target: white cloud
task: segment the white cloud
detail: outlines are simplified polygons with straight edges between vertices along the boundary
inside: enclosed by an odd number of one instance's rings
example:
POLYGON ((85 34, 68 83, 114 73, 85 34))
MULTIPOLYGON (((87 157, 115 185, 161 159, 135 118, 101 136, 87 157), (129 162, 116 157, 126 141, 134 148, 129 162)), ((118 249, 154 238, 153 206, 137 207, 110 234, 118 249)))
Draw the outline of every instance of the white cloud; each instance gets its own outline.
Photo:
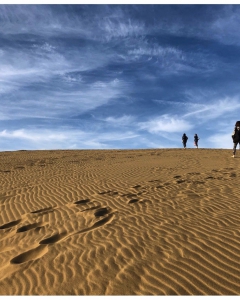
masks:
POLYGON ((4 94, 11 91, 16 91, 26 86, 28 86, 32 83, 41 83, 45 81, 48 82, 52 76, 58 74, 64 70, 71 70, 71 62, 67 61, 64 56, 55 51, 53 46, 47 44, 43 44, 43 46, 35 47, 27 51, 23 51, 18 49, 8 49, 3 51, 2 55, 2 59, 0 61, 0 93, 4 94))
POLYGON ((146 130, 151 133, 157 133, 166 132, 171 133, 187 131, 193 127, 189 122, 185 120, 175 116, 171 116, 166 114, 159 117, 149 121, 139 123, 140 130, 141 129, 142 129, 146 130))
POLYGON ((33 142, 39 142, 43 143, 51 141, 57 142, 62 141, 67 139, 67 135, 60 132, 61 133, 55 132, 57 133, 52 132, 49 130, 45 130, 39 131, 41 130, 36 130, 32 131, 32 130, 19 129, 19 130, 10 131, 6 130, 4 130, 0 133, 0 137, 4 138, 13 139, 22 139, 27 140, 33 142))
POLYGON ((232 134, 232 131, 227 132, 229 133, 219 133, 209 136, 207 139, 208 144, 210 148, 219 148, 228 149, 232 149, 233 145, 231 134, 232 134))
POLYGON ((227 117, 229 117, 229 113, 233 118, 237 114, 236 110, 240 109, 240 105, 239 98, 238 97, 230 98, 231 97, 226 97, 226 98, 218 100, 214 100, 214 101, 211 100, 204 104, 198 103, 194 104, 189 102, 188 111, 191 111, 187 113, 183 116, 184 118, 188 117, 192 117, 203 120, 204 121, 210 120, 218 118, 222 116, 226 118, 227 117))
POLYGON ((102 133, 99 135, 99 139, 106 142, 116 141, 120 141, 127 140, 135 138, 139 136, 140 135, 136 133, 131 131, 126 131, 122 132, 116 132, 102 133))
POLYGON ((160 68, 161 68, 161 72, 172 73, 193 73, 197 74, 201 73, 209 73, 213 72, 216 67, 214 63, 214 59, 208 54, 204 54, 199 52, 185 52, 179 48, 175 47, 170 47, 162 46, 158 44, 149 42, 146 39, 140 38, 127 47, 131 48, 127 52, 128 56, 123 57, 124 60, 145 60, 146 62, 150 62, 160 68))
POLYGON ((107 82, 98 81, 92 84, 86 84, 79 82, 76 90, 68 90, 58 86, 56 89, 48 91, 38 94, 38 92, 34 93, 29 92, 25 95, 24 93, 18 94, 18 101, 14 100, 8 99, 0 103, 1 113, 7 119, 36 118, 58 118, 71 117, 99 107, 124 94, 128 86, 124 81, 114 79, 107 82))
POLYGON ((86 5, 81 6, 81 14, 65 7, 54 8, 49 5, 0 5, 0 33, 8 34, 15 33, 13 34, 29 33, 33 34, 41 32, 46 37, 57 36, 60 34, 76 36, 93 40, 109 40, 116 37, 122 37, 133 36, 143 34, 145 27, 143 22, 130 17, 129 14, 120 7, 104 5, 96 7, 94 6, 90 7, 86 5))
POLYGON ((48 43, 44 43, 40 48, 48 52, 54 52, 55 47, 51 45, 48 43))
POLYGON ((28 149, 37 149, 41 150, 46 149, 96 149, 115 148, 114 143, 117 142, 126 142, 129 140, 137 138, 138 134, 130 131, 122 132, 113 131, 108 133, 104 132, 85 131, 68 128, 50 129, 27 129, 24 128, 16 130, 4 130, 0 132, 1 144, 1 150, 8 150, 7 145, 11 145, 11 150, 28 149))
POLYGON ((151 45, 153 46, 148 45, 144 44, 146 45, 143 45, 138 48, 133 49, 128 51, 128 54, 136 56, 136 57, 146 55, 151 57, 154 56, 164 57, 168 56, 172 56, 179 59, 183 59, 183 55, 182 51, 172 47, 162 47, 158 45, 151 45))
POLYGON ((99 119, 106 122, 109 123, 110 126, 127 126, 132 123, 134 122, 135 118, 133 116, 129 115, 124 115, 121 117, 117 117, 119 118, 113 117, 111 117, 111 116, 104 119, 99 119))
POLYGON ((101 28, 106 32, 106 36, 104 36, 108 39, 118 37, 123 37, 142 34, 144 31, 144 25, 141 23, 131 19, 120 21, 122 20, 117 20, 105 19, 104 21, 100 23, 101 28))
MULTIPOLYGON (((49 42, 48 43, 44 42, 38 45, 35 41, 29 43, 29 47, 20 47, 16 48, 7 46, 1 50, 0 71, 0 93, 4 94, 10 91, 15 92, 26 86, 28 87, 32 84, 39 84, 37 83, 47 84, 51 83, 53 88, 54 88, 53 84, 57 85, 56 76, 60 76, 64 80, 69 83, 75 83, 82 81, 79 72, 93 70, 100 67, 103 67, 116 58, 109 50, 106 54, 100 46, 96 47, 88 47, 87 52, 85 47, 74 48, 76 47, 67 47, 64 45, 55 46, 49 42), (54 83, 50 82, 54 80, 54 83)), ((111 83, 112 85, 117 84, 117 79, 111 83)))
MULTIPOLYGON (((99 67, 103 67, 109 63, 113 58, 112 53, 106 53, 97 48, 88 48, 88 52, 84 48, 62 51, 66 48, 59 49, 50 42, 45 42, 39 45, 33 42, 28 49, 23 49, 5 48, 1 50, 0 71, 0 96, 6 97, 1 99, 0 108, 5 119, 17 119, 26 117, 55 118, 68 114, 71 116, 93 109, 107 103, 111 100, 126 93, 128 84, 117 78, 102 81, 99 77, 95 80, 94 74, 90 81, 97 80, 91 83, 85 82, 80 74, 81 71, 93 70, 99 67)), ((12 14, 12 22, 15 22, 14 16, 18 9, 14 8, 12 14)), ((20 15, 25 14, 20 10, 20 15)))

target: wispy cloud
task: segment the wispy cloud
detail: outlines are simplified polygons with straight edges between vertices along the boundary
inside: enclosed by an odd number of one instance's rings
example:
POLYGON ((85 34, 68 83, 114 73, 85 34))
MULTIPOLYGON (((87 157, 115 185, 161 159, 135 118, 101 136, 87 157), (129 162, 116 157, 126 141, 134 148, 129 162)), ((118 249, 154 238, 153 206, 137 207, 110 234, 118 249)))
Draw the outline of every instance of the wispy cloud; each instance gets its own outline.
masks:
POLYGON ((193 117, 199 119, 206 122, 210 120, 218 118, 222 116, 225 118, 229 118, 229 116, 233 117, 237 116, 237 114, 236 110, 240 108, 239 98, 237 97, 231 98, 227 97, 224 99, 216 100, 211 102, 207 101, 207 103, 203 104, 199 103, 193 104, 194 103, 189 103, 188 110, 191 111, 187 113, 182 117, 186 118, 189 117, 193 117))
MULTIPOLYGON (((7 145, 11 142, 12 145, 15 145, 13 150, 26 149, 66 149, 93 148, 98 149, 111 148, 115 148, 114 144, 117 142, 124 143, 128 143, 128 140, 134 139, 138 137, 138 134, 130 131, 121 132, 115 131, 109 132, 101 132, 85 131, 73 128, 44 129, 28 129, 22 128, 15 130, 3 130, 0 132, 0 136, 3 145, 7 145)), ((8 150, 6 146, 4 150, 8 150)))
POLYGON ((135 117, 128 115, 124 115, 120 117, 114 117, 110 116, 104 119, 99 119, 101 120, 107 123, 108 123, 109 126, 117 127, 121 126, 123 127, 128 126, 134 123, 135 121, 135 117))
POLYGON ((97 81, 90 85, 79 84, 76 90, 70 91, 65 90, 59 87, 57 90, 47 91, 45 95, 39 94, 37 90, 27 95, 24 91, 18 94, 22 97, 18 101, 18 107, 15 106, 15 100, 11 101, 14 106, 9 106, 9 100, 6 100, 7 103, 3 103, 0 105, 2 113, 9 119, 19 119, 24 117, 37 118, 61 118, 74 116, 101 106, 116 98, 121 96, 126 88, 125 83, 115 79, 109 82, 105 82, 97 81), (30 99, 31 95, 34 99, 30 99))
POLYGON ((23 139, 28 140, 34 142, 43 142, 54 141, 54 142, 66 140, 67 138, 66 134, 60 133, 52 133, 51 131, 47 130, 38 131, 34 131, 34 135, 32 130, 18 129, 20 130, 9 131, 7 130, 2 130, 4 131, 0 132, 0 136, 3 138, 19 139, 23 139))
POLYGON ((239 45, 239 42, 240 34, 238 29, 240 25, 240 9, 239 5, 227 5, 222 7, 222 9, 219 13, 215 18, 210 27, 210 32, 208 33, 212 33, 212 38, 213 38, 223 43, 235 44, 239 45))
POLYGON ((146 122, 140 122, 139 125, 140 129, 142 129, 146 130, 151 133, 167 132, 168 133, 182 132, 191 129, 193 126, 187 121, 176 116, 172 116, 167 114, 146 122))
POLYGON ((113 38, 139 35, 144 33, 144 22, 132 18, 127 9, 125 9, 120 5, 102 5, 98 6, 84 5, 80 8, 76 6, 60 5, 16 5, 12 6, 8 5, 2 5, 0 8, 0 33, 8 33, 21 34, 26 33, 39 34, 40 30, 45 36, 59 36, 60 34, 76 36, 94 40, 109 40, 113 38))
POLYGON ((2 95, 10 91, 17 91, 31 84, 45 81, 48 82, 51 78, 53 76, 64 70, 70 69, 71 67, 68 61, 60 54, 54 50, 54 47, 49 44, 44 44, 40 46, 33 45, 29 50, 23 50, 7 48, 2 51, 0 63, 0 91, 2 95), (6 86, 8 87, 6 90, 6 86))
POLYGON ((33 34, 37 33, 38 35, 40 30, 46 35, 58 34, 59 32, 63 32, 75 29, 74 28, 74 22, 79 21, 78 20, 71 18, 71 14, 67 14, 62 6, 56 7, 49 5, 1 5, 0 10, 0 32, 6 34, 10 33, 19 34, 31 33, 33 34))
POLYGON ((216 148, 229 149, 233 148, 233 144, 231 136, 232 133, 229 129, 229 132, 224 134, 223 133, 219 133, 215 134, 212 135, 207 138, 207 143, 210 148, 216 148))
POLYGON ((172 47, 162 47, 158 45, 154 44, 152 46, 148 44, 144 43, 146 45, 142 45, 142 47, 136 48, 132 50, 129 50, 128 53, 129 54, 134 56, 137 57, 145 55, 150 56, 165 57, 170 56, 174 57, 178 59, 182 59, 183 55, 182 51, 172 47))
POLYGON ((103 19, 103 23, 101 20, 100 27, 105 33, 105 37, 108 41, 109 40, 113 38, 120 37, 137 36, 142 34, 145 33, 145 27, 143 23, 135 20, 134 19, 126 18, 122 13, 115 17, 106 17, 103 19))

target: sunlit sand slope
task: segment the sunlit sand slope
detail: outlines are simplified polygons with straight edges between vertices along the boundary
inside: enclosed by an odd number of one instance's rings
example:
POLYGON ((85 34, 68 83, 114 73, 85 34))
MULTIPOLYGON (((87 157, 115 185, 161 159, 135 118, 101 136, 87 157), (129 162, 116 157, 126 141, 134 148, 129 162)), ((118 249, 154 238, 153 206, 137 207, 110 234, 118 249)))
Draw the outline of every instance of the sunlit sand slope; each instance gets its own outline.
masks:
POLYGON ((0 154, 0 295, 14 295, 235 295, 240 294, 240 156, 234 159, 231 156, 231 150, 195 149, 156 149, 152 150, 140 150, 28 151, 6 152, 0 154))

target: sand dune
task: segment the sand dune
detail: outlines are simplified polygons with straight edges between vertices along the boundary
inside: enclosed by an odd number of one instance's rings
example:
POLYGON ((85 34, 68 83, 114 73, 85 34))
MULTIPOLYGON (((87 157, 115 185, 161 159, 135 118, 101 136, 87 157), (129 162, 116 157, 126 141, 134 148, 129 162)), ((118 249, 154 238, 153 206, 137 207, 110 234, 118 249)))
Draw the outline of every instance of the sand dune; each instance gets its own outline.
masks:
POLYGON ((0 152, 0 295, 240 295, 240 200, 239 196, 240 156, 233 159, 230 150, 196 149, 153 149, 149 150, 76 150, 0 152))

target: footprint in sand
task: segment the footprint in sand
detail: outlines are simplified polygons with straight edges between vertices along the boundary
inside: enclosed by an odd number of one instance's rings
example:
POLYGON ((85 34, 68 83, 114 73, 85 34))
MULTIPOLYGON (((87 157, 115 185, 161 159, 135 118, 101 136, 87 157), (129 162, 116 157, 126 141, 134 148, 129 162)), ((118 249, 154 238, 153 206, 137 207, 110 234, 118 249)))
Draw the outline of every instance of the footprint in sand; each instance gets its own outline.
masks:
POLYGON ((137 194, 129 193, 121 195, 124 197, 130 198, 136 196, 137 196, 137 194))
POLYGON ((186 180, 182 179, 178 180, 176 180, 176 183, 179 184, 186 182, 186 180))
POLYGON ((47 224, 48 223, 37 222, 39 223, 28 224, 21 227, 17 229, 17 233, 21 232, 25 232, 31 230, 31 229, 40 228, 47 224))
POLYGON ((111 193, 111 191, 102 191, 104 192, 100 192, 97 194, 102 195, 111 193))
POLYGON ((0 225, 0 229, 5 229, 13 227, 21 222, 21 219, 17 220, 16 220, 5 224, 1 226, 0 225))
POLYGON ((97 210, 94 214, 96 217, 104 216, 104 215, 108 214, 110 210, 109 209, 105 207, 106 208, 101 208, 97 210))
POLYGON ((84 204, 90 202, 90 200, 88 199, 82 199, 84 200, 79 200, 75 202, 74 203, 74 204, 79 205, 80 204, 84 204))
POLYGON ((11 264, 19 264, 24 263, 28 261, 35 260, 42 257, 42 256, 48 252, 48 249, 46 245, 41 245, 35 248, 25 252, 15 257, 11 260, 10 261, 11 264))
POLYGON ((139 201, 139 199, 132 199, 127 203, 130 204, 135 203, 139 201))
POLYGON ((88 208, 85 209, 80 211, 80 212, 89 211, 97 209, 101 207, 102 206, 99 205, 95 206, 88 208))
POLYGON ((33 214, 42 213, 42 214, 49 213, 55 211, 52 209, 56 207, 54 205, 53 207, 49 207, 41 209, 34 211, 30 212, 33 214))
POLYGON ((118 192, 117 191, 113 191, 110 190, 101 192, 97 193, 100 195, 104 195, 107 194, 111 196, 119 195, 118 194, 118 192))
POLYGON ((143 204, 148 204, 148 203, 152 204, 152 201, 151 201, 147 199, 143 199, 143 200, 138 199, 134 198, 136 199, 132 199, 127 203, 130 204, 136 203, 143 204))
POLYGON ((17 256, 10 260, 10 263, 13 264, 19 264, 34 260, 41 258, 42 256, 48 252, 48 246, 49 244, 53 244, 59 241, 67 236, 67 233, 65 232, 61 232, 63 233, 58 233, 54 235, 39 242, 40 245, 37 247, 33 249, 27 251, 17 256))
POLYGON ((159 189, 164 188, 164 185, 159 185, 155 187, 155 189, 159 189))
POLYGON ((151 180, 147 182, 160 182, 162 180, 157 179, 155 180, 151 180))
POLYGON ((67 236, 67 232, 65 231, 59 234, 60 233, 58 233, 48 238, 44 239, 39 242, 39 244, 44 244, 46 245, 55 243, 61 240, 67 236))
POLYGON ((200 175, 200 173, 198 172, 191 172, 186 174, 190 175, 200 175))
POLYGON ((79 231, 73 234, 78 234, 83 233, 94 230, 97 228, 109 223, 110 223, 110 222, 113 218, 114 217, 114 213, 112 213, 110 214, 104 218, 96 222, 90 227, 79 231))
POLYGON ((131 188, 137 189, 141 188, 141 185, 136 185, 131 188))

